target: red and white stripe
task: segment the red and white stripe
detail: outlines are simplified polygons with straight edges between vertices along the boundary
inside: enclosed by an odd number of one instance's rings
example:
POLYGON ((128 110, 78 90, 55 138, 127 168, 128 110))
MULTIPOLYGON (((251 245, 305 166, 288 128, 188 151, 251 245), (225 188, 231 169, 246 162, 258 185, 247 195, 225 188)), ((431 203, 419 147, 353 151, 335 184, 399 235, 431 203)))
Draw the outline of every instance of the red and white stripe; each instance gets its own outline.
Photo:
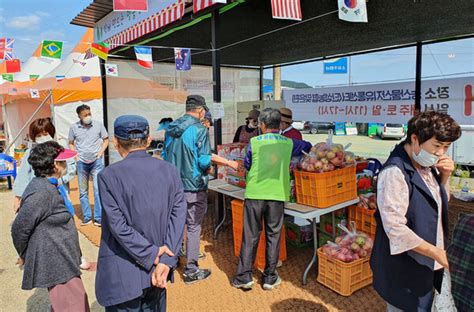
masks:
POLYGON ((278 19, 284 19, 295 20, 302 21, 302 13, 301 11, 300 0, 271 0, 272 8, 272 14, 273 18, 278 19))
POLYGON ((196 13, 213 5, 217 3, 227 3, 227 1, 225 0, 194 0, 193 3, 193 12, 196 13))
POLYGON ((185 0, 179 0, 178 2, 159 12, 131 27, 110 38, 105 41, 110 44, 110 48, 112 49, 125 44, 129 42, 133 41, 145 35, 163 27, 180 19, 184 16, 185 0))

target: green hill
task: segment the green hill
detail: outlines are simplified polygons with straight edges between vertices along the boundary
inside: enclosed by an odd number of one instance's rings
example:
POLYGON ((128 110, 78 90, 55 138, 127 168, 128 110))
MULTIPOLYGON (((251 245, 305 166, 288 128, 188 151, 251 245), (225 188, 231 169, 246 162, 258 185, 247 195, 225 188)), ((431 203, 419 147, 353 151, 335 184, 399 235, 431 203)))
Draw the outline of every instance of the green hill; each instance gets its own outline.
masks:
MULTIPOLYGON (((310 86, 305 83, 292 81, 286 80, 282 80, 281 83, 282 87, 295 88, 293 89, 307 88, 311 88, 311 86, 310 86)), ((273 80, 271 79, 264 79, 263 84, 266 85, 273 85, 273 80)))

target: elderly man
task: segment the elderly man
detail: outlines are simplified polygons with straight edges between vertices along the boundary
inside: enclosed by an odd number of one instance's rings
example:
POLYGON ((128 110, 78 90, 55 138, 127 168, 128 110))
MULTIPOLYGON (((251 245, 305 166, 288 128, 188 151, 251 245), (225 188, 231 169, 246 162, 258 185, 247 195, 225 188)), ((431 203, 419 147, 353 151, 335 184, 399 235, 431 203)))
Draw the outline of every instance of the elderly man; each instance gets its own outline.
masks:
POLYGON ((259 116, 260 128, 263 134, 251 139, 244 165, 248 171, 245 197, 244 212, 243 236, 237 275, 231 283, 234 287, 246 290, 251 289, 254 283, 252 279, 252 266, 255 261, 260 234, 262 227, 262 218, 265 228, 266 244, 266 262, 263 274, 263 289, 272 290, 280 284, 281 280, 276 271, 277 264, 280 251, 280 241, 282 229, 284 212, 284 202, 289 200, 290 188, 290 177, 289 170, 291 157, 301 154, 302 150, 309 151, 312 145, 308 142, 289 139, 279 134, 281 115, 279 111, 268 107, 259 116))
POLYGON ((292 125, 293 122, 292 117, 292 112, 290 109, 283 107, 284 108, 280 108, 281 119, 280 128, 280 134, 288 138, 299 140, 302 140, 302 135, 299 130, 295 129, 292 125))
POLYGON ((113 143, 119 153, 124 159, 107 167, 99 175, 99 187, 103 209, 102 234, 99 252, 96 282, 96 296, 99 303, 106 307, 106 311, 166 311, 166 284, 172 277, 172 273, 177 264, 177 254, 181 245, 186 217, 186 204, 181 180, 175 167, 167 162, 156 159, 146 152, 146 147, 150 144, 149 125, 144 117, 132 115, 124 115, 114 121, 114 134, 113 143))
POLYGON ((80 200, 83 216, 83 220, 81 225, 89 225, 92 221, 92 215, 88 192, 89 180, 89 176, 92 176, 93 183, 94 203, 94 225, 101 226, 101 208, 97 182, 97 176, 104 168, 104 164, 103 155, 108 146, 109 141, 107 131, 101 122, 92 119, 91 110, 88 105, 83 104, 77 107, 76 111, 80 120, 72 125, 69 132, 69 141, 70 149, 78 153, 77 171, 80 196, 80 200))

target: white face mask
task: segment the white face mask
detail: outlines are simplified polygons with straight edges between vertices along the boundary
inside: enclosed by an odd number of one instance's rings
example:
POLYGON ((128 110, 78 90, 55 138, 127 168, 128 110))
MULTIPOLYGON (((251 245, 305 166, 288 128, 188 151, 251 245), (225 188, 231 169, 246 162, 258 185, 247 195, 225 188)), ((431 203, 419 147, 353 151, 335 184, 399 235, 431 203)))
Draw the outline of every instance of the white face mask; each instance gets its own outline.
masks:
POLYGON ((92 122, 92 116, 89 116, 85 117, 83 120, 82 118, 82 123, 87 124, 85 125, 90 125, 92 122))
POLYGON ((40 144, 50 141, 54 140, 53 139, 49 134, 45 136, 42 136, 38 137, 35 139, 35 143, 40 144))
POLYGON ((413 159, 420 165, 423 167, 431 167, 435 165, 439 161, 439 157, 435 155, 431 154, 425 150, 420 146, 420 151, 418 155, 413 151, 412 154, 413 159))

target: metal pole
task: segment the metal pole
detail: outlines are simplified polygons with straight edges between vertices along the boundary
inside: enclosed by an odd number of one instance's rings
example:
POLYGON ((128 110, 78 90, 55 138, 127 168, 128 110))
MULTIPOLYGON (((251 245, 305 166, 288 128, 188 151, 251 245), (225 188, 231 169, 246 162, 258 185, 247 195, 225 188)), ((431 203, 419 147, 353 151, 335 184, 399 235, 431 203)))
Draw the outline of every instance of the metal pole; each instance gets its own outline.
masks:
POLYGON ((348 76, 349 80, 349 86, 351 86, 352 82, 351 72, 352 68, 351 56, 347 57, 349 58, 349 78, 348 76))
MULTIPOLYGON (((109 132, 108 125, 108 111, 107 106, 108 108, 107 97, 107 88, 106 79, 105 62, 103 59, 99 58, 99 63, 101 75, 102 93, 102 104, 103 122, 104 126, 107 130, 107 132, 109 132)), ((104 156, 105 165, 108 166, 109 164, 109 150, 108 147, 105 151, 104 156)), ((111 143, 111 140, 109 140, 109 147, 111 143)))
POLYGON ((7 152, 19 137, 22 133, 25 128, 29 126, 29 125, 32 120, 40 110, 49 98, 52 102, 52 92, 50 89, 50 93, 48 95, 42 102, 25 123, 19 132, 9 144, 7 148, 6 149, 7 152))
MULTIPOLYGON (((53 97, 51 97, 50 105, 51 117, 53 124, 55 124, 55 113, 54 104, 53 97)), ((52 90, 49 91, 52 93, 52 90)))
POLYGON ((260 66, 259 73, 259 86, 260 90, 259 95, 259 99, 261 102, 264 98, 263 83, 263 66, 260 66))
POLYGON ((4 122, 3 127, 4 127, 5 143, 5 148, 4 153, 7 154, 8 154, 8 150, 7 152, 6 148, 9 144, 9 128, 6 111, 6 107, 5 105, 3 96, 1 97, 2 103, 2 117, 4 122))
POLYGON ((421 86, 422 64, 422 44, 421 42, 417 42, 416 47, 416 69, 415 76, 416 74, 415 87, 415 115, 419 113, 421 110, 421 86))

